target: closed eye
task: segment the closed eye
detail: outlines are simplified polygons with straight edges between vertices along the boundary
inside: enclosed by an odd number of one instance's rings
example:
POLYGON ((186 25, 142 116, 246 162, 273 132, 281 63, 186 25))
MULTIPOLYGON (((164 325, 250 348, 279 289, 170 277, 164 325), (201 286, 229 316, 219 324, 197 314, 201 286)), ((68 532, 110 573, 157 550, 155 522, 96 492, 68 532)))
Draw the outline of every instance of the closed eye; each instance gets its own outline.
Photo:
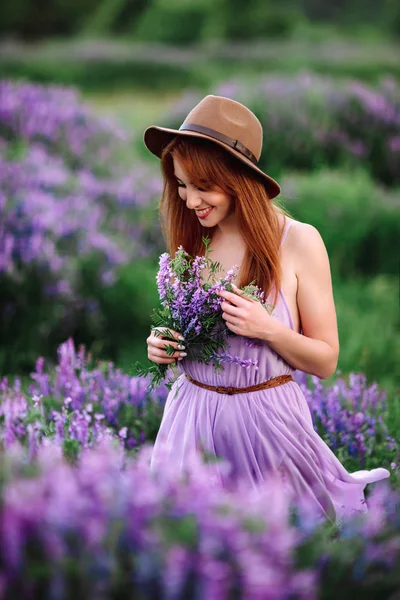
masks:
MULTIPOLYGON (((177 181, 177 187, 180 188, 186 188, 186 185, 181 182, 177 181)), ((203 188, 196 186, 195 186, 198 191, 203 192, 205 192, 208 191, 203 188)))

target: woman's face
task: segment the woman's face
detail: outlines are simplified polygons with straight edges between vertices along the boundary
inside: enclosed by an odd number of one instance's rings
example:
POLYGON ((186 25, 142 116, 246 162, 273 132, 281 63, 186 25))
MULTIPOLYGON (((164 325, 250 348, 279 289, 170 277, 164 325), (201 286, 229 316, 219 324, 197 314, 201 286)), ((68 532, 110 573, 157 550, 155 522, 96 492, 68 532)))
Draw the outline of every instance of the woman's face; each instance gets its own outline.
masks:
POLYGON ((192 184, 183 170, 177 158, 173 156, 174 170, 180 198, 186 203, 187 208, 195 211, 196 215, 200 222, 205 227, 213 227, 218 225, 224 221, 229 217, 233 218, 234 208, 233 198, 219 188, 214 188, 210 190, 199 188, 192 184))

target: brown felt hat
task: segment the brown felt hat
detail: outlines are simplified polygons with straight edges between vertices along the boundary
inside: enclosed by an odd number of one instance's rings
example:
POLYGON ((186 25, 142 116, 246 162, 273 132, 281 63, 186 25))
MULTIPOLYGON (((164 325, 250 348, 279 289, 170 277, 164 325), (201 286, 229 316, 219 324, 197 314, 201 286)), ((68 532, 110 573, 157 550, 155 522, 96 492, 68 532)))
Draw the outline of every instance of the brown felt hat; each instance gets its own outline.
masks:
POLYGON ((257 165, 261 154, 263 138, 263 132, 261 124, 253 112, 239 102, 221 96, 208 95, 190 112, 178 130, 154 126, 148 127, 144 134, 144 142, 147 148, 155 155, 160 158, 163 150, 175 136, 193 137, 207 139, 221 146, 264 178, 270 199, 276 197, 280 192, 280 186, 275 180, 261 170, 257 165))

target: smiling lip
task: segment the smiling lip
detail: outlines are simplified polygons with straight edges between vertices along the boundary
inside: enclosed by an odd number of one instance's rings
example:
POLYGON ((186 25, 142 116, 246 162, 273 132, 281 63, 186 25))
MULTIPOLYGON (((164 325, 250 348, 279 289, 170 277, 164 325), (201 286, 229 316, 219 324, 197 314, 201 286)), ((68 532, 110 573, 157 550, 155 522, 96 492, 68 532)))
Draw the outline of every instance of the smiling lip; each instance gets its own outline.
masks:
POLYGON ((196 213, 199 219, 204 219, 208 217, 212 211, 214 207, 211 207, 207 212, 200 214, 198 212, 196 213))

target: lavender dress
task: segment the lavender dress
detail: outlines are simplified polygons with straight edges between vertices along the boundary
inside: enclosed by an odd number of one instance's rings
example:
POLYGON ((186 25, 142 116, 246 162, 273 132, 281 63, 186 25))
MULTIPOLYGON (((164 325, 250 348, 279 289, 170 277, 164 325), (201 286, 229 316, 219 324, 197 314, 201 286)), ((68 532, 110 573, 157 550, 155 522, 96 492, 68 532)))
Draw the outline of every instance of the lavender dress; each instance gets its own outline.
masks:
MULTIPOLYGON (((229 338, 227 350, 231 355, 258 360, 258 368, 244 368, 235 364, 225 364, 224 369, 217 374, 212 366, 185 359, 178 364, 184 373, 176 380, 167 399, 161 424, 152 454, 151 469, 156 470, 162 454, 167 453, 171 462, 180 470, 193 449, 202 449, 212 456, 217 456, 227 460, 231 468, 229 474, 222 468, 220 476, 223 484, 231 488, 239 481, 253 487, 260 485, 271 473, 282 480, 294 499, 310 501, 318 514, 338 523, 346 516, 354 512, 368 512, 363 490, 367 484, 389 477, 390 473, 387 469, 379 468, 348 473, 340 462, 314 429, 311 415, 306 399, 297 383, 291 382, 274 388, 229 396, 206 390, 193 384, 183 376, 185 372, 198 381, 206 384, 239 387, 251 386, 280 375, 293 373, 294 369, 265 342, 255 339, 250 347, 249 340, 241 336, 229 338)), ((291 315, 284 295, 281 290, 273 314, 290 328, 294 329, 291 315)), ((282 244, 292 223, 290 219, 283 234, 282 244)))

